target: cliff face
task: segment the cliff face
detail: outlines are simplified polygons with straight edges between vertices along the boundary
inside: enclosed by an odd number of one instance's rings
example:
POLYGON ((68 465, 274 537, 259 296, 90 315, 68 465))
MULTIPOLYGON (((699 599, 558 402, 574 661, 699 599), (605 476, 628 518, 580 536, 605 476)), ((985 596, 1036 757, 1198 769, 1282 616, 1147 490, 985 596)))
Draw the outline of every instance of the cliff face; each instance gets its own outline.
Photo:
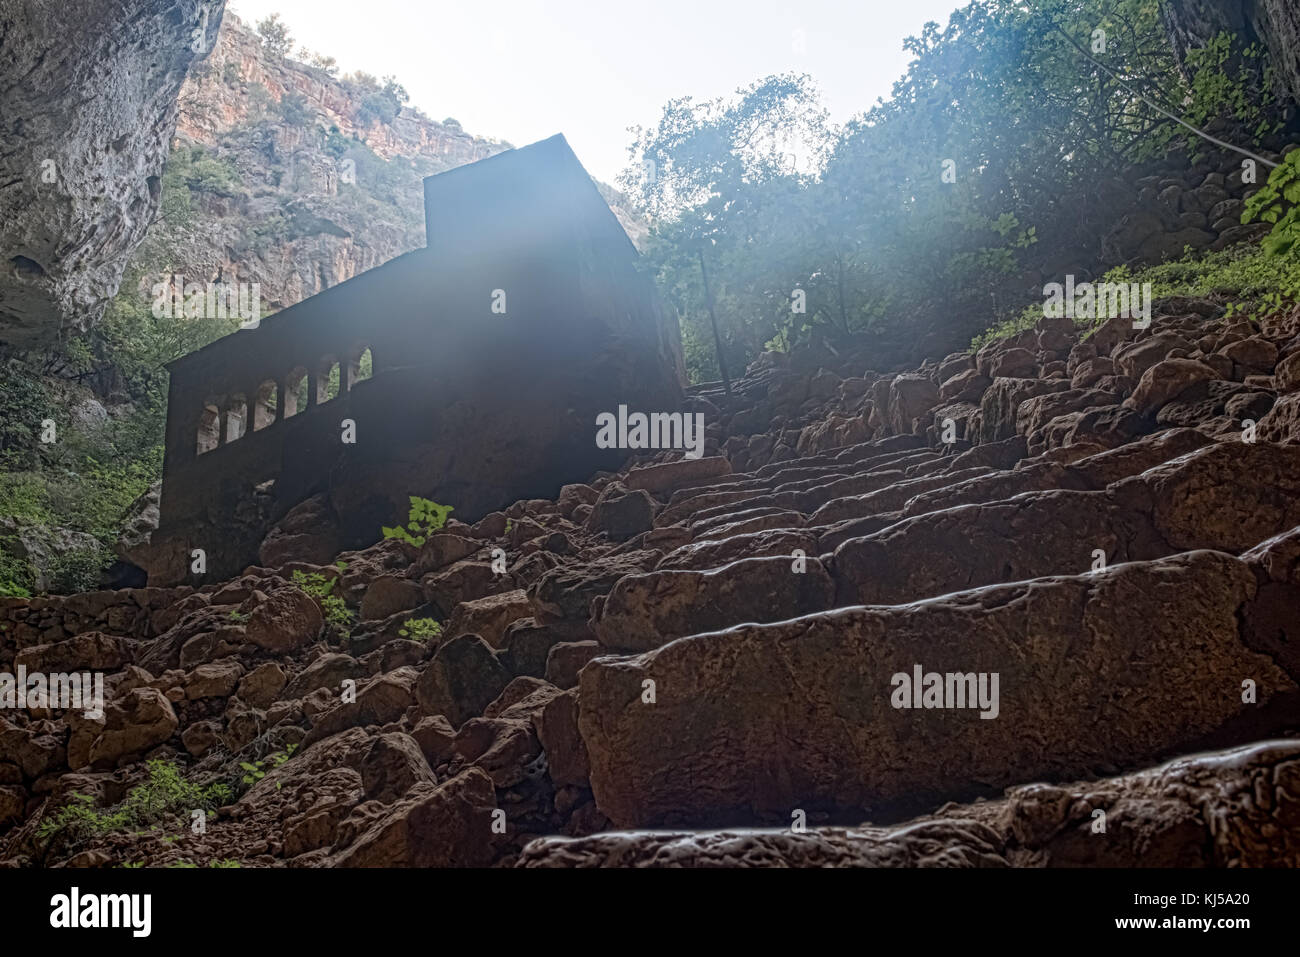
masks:
POLYGON ((181 89, 176 162, 179 180, 189 188, 191 209, 157 224, 154 248, 142 263, 141 292, 166 275, 183 275, 186 282, 231 281, 259 283, 263 314, 277 311, 424 244, 421 178, 493 154, 509 145, 466 134, 455 125, 437 123, 406 107, 395 116, 378 117, 366 108, 376 95, 376 89, 332 77, 324 70, 280 56, 266 48, 255 33, 233 16, 227 16, 211 57, 181 89))
POLYGON ((180 93, 181 115, 176 132, 197 142, 215 146, 222 136, 259 119, 255 89, 258 85, 278 104, 287 96, 300 95, 314 122, 337 126, 345 136, 361 138, 382 159, 419 156, 438 161, 448 168, 481 159, 507 148, 510 144, 465 133, 458 125, 435 122, 414 109, 404 109, 391 122, 368 121, 362 110, 366 88, 331 75, 324 69, 272 53, 263 44, 261 38, 235 15, 226 15, 211 58, 187 80, 180 93))
MULTIPOLYGON (((512 144, 466 133, 454 119, 441 123, 399 103, 368 79, 338 78, 321 68, 281 56, 267 48, 250 27, 228 14, 210 57, 181 88, 177 143, 177 175, 187 183, 194 204, 186 221, 160 221, 154 234, 158 241, 142 262, 141 293, 164 276, 181 274, 186 282, 231 281, 259 283, 263 315, 289 306, 424 244, 422 178, 509 149, 512 144)), ((645 233, 612 190, 603 187, 621 221, 636 240, 645 233)))
POLYGON ((0 101, 5 104, 0 126, 0 301, 0 343, 24 346, 50 339, 62 331, 83 330, 94 324, 119 286, 127 257, 142 239, 159 203, 161 173, 176 119, 177 97, 190 66, 213 47, 224 8, 224 0, 131 0, 109 5, 96 0, 66 0, 55 5, 15 0, 0 7, 0 101))

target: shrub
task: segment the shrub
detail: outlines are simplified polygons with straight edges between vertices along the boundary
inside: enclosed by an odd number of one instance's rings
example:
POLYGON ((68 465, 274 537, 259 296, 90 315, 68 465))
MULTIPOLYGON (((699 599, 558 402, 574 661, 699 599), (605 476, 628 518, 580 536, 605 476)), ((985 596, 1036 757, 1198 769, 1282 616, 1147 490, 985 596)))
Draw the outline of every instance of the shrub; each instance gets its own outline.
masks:
POLYGON ((353 614, 346 606, 344 599, 332 592, 337 579, 327 577, 321 573, 305 573, 299 569, 292 572, 292 582, 304 592, 320 602, 327 623, 349 630, 353 623, 353 614))
POLYGON ((276 752, 263 759, 252 761, 241 761, 238 766, 245 772, 239 781, 250 788, 267 775, 268 770, 273 770, 287 762, 296 749, 297 745, 290 744, 284 752, 276 752))
POLYGON ((186 816, 195 809, 211 811, 229 802, 233 795, 232 789, 224 784, 199 785, 184 778, 179 767, 167 761, 158 759, 147 762, 148 779, 130 790, 126 798, 116 806, 103 810, 96 809, 94 797, 73 792, 70 802, 42 819, 36 830, 36 837, 47 844, 56 838, 74 844, 99 835, 157 824, 173 816, 186 816))
POLYGON ((1268 180, 1246 202, 1242 220, 1243 224, 1258 221, 1272 224, 1272 232, 1263 240, 1262 248, 1269 256, 1280 256, 1293 251, 1300 240, 1300 149, 1294 149, 1271 173, 1268 180))
POLYGON ((430 533, 443 528, 450 512, 455 509, 451 506, 444 506, 417 496, 409 496, 410 508, 408 518, 408 528, 400 526, 394 528, 382 527, 382 534, 385 539, 396 538, 416 546, 422 546, 430 533))
POLYGON ((432 638, 439 638, 442 633, 442 626, 436 619, 425 617, 427 618, 411 618, 405 622, 399 631, 399 635, 414 641, 422 642, 432 638))
POLYGON ((296 127, 306 127, 312 118, 311 112, 303 95, 295 93, 286 93, 281 99, 277 108, 280 115, 286 124, 296 127))
POLYGON ((59 555, 52 561, 48 572, 51 592, 58 594, 69 594, 97 590, 101 585, 100 577, 102 572, 112 561, 112 554, 102 547, 75 548, 59 555))

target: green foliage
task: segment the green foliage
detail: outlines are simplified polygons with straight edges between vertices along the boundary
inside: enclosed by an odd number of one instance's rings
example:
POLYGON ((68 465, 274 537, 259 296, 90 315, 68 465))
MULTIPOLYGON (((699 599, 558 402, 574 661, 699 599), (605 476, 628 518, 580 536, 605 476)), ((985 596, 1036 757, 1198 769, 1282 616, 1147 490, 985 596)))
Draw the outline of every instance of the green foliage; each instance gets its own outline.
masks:
POLYGON ((249 106, 248 113, 255 124, 266 119, 270 114, 274 105, 274 101, 269 91, 262 83, 254 81, 248 87, 247 95, 249 106))
MULTIPOLYGON (((1300 301, 1300 258, 1274 255, 1261 247, 1242 245, 1200 254, 1188 253, 1178 260, 1136 269, 1123 266, 1110 270, 1100 282, 1150 284, 1153 299, 1182 296, 1212 299, 1224 303, 1227 317, 1244 316, 1254 319, 1279 312, 1300 301)), ((1042 317, 1042 305, 1040 301, 1002 319, 972 341, 971 348, 975 350, 990 342, 1006 338, 1033 327, 1042 317)), ((1102 320, 1077 318, 1076 324, 1082 326, 1099 325, 1102 320)))
POLYGON ((272 53, 279 56, 287 56, 293 48, 293 39, 286 25, 281 21, 279 13, 274 13, 256 23, 256 31, 262 39, 264 46, 272 53))
POLYGON ((323 150, 336 158, 342 158, 349 148, 355 141, 344 135, 336 125, 331 125, 328 131, 322 133, 324 139, 323 150))
MULTIPOLYGON (((86 547, 61 555, 54 568, 44 569, 53 577, 52 590, 64 593, 98 587, 100 570, 113 560, 112 549, 124 510, 155 480, 161 469, 162 389, 151 399, 145 395, 128 414, 113 421, 110 427, 74 427, 69 408, 73 403, 52 377, 42 381, 39 366, 10 362, 0 381, 0 515, 16 519, 23 526, 34 526, 24 534, 54 544, 59 527, 96 536, 99 548, 86 547), (53 420, 58 440, 49 444, 40 442, 43 419, 53 420)), ((36 575, 31 563, 15 549, 12 540, 0 539, 0 581, 12 589, 34 590, 36 575)), ((72 342, 93 356, 93 365, 99 366, 100 336, 111 336, 111 329, 72 342)))
POLYGON ((1269 256, 1280 256, 1297 252, 1297 244, 1300 240, 1300 149, 1293 149, 1271 173, 1268 180, 1246 202, 1241 222, 1248 223, 1257 221, 1272 224, 1272 230, 1262 243, 1263 248, 1269 256))
POLYGON ((365 128, 376 123, 391 124, 400 113, 403 106, 409 99, 409 95, 403 86, 392 76, 386 77, 381 86, 366 74, 358 74, 365 80, 358 84, 364 92, 353 119, 359 125, 365 128))
POLYGON ((333 57, 313 52, 304 48, 299 53, 300 59, 311 66, 321 70, 331 77, 337 76, 339 70, 336 59, 333 57))
POLYGON ((442 633, 442 626, 436 619, 425 617, 427 618, 412 618, 405 621, 399 631, 399 635, 414 641, 425 641, 432 638, 439 638, 442 633))
POLYGON ((47 845, 56 839, 73 844, 104 834, 153 826, 175 816, 187 816, 193 810, 213 811, 230 801, 234 792, 225 784, 199 785, 186 779, 177 765, 163 760, 152 760, 147 763, 148 780, 130 790, 122 802, 108 809, 96 809, 94 797, 73 792, 70 802, 44 817, 36 829, 36 837, 47 845))
POLYGON ((734 375, 765 348, 784 350, 813 338, 841 342, 881 322, 970 335, 989 314, 1016 315, 1047 250, 1090 248, 1112 224, 1135 166, 1183 144, 1187 131, 1157 109, 1223 124, 1223 137, 1263 132, 1277 112, 1261 85, 1259 51, 1220 40, 1192 59, 1190 84, 1179 69, 1153 0, 970 0, 943 25, 931 23, 903 44, 913 59, 890 97, 840 128, 829 125, 808 77, 772 76, 717 101, 671 100, 654 126, 639 130, 620 184, 655 222, 644 258, 667 306, 680 318, 687 369, 694 381, 719 377, 706 293, 712 293, 726 361, 734 375), (1093 46, 1093 33, 1100 27, 1108 37, 1104 52, 1093 46), (794 289, 804 292, 804 312, 791 308, 794 289))
POLYGON ((242 74, 240 70, 239 64, 233 61, 229 61, 223 66, 222 79, 225 84, 230 87, 237 87, 242 81, 242 74))
MULTIPOLYGON (((30 366, 10 360, 0 372, 0 462, 7 468, 33 465, 37 460, 36 451, 38 447, 42 420, 49 416, 52 405, 48 389, 30 366)), ((0 514, 13 514, 1 508, 0 514)))
POLYGON ((71 549, 55 557, 48 572, 51 592, 58 594, 71 594, 99 589, 101 574, 112 560, 112 553, 103 548, 87 548, 71 549))
POLYGON ((265 758, 252 761, 240 761, 239 766, 245 773, 241 778, 241 783, 250 787, 265 777, 268 771, 276 769, 288 761, 296 749, 297 745, 289 745, 285 751, 272 753, 265 758))
POLYGON ((409 496, 410 507, 407 526, 382 527, 382 534, 385 539, 396 538, 415 546, 422 546, 429 534, 443 528, 450 513, 455 509, 451 506, 444 506, 416 496, 409 496))
POLYGON ((323 573, 306 573, 301 570, 293 570, 291 581, 307 594, 316 599, 321 606, 326 622, 348 630, 354 622, 354 617, 341 596, 332 593, 338 579, 326 577, 323 573))
POLYGON ((298 570, 294 570, 291 577, 293 583, 310 596, 318 599, 330 596, 337 580, 318 572, 308 573, 298 570))
MULTIPOLYGON (((242 865, 237 861, 233 859, 213 859, 208 862, 207 868, 238 868, 242 865)), ((192 861, 187 859, 179 859, 163 866, 168 869, 198 869, 198 865, 192 861)), ((122 865, 123 867, 132 866, 142 866, 143 861, 139 864, 133 865, 122 865)))
POLYGON ((12 576, 5 576, 0 572, 0 598, 31 598, 31 593, 29 589, 17 583, 12 576))
POLYGON ((286 92, 278 103, 277 110, 285 123, 291 126, 302 128, 307 128, 312 118, 312 114, 303 95, 291 92, 286 92))
POLYGON ((240 193, 241 183, 239 172, 231 162, 209 151, 201 145, 188 146, 182 143, 176 146, 168 160, 167 173, 171 174, 173 184, 181 183, 193 193, 204 193, 224 197, 232 197, 240 193))
MULTIPOLYGON (((1186 57, 1186 67, 1191 75, 1190 92, 1183 105, 1184 119, 1192 125, 1202 129, 1217 120, 1227 121, 1233 128, 1254 139, 1276 131, 1281 125, 1271 120, 1271 112, 1267 107, 1273 102, 1271 69, 1267 67, 1267 53, 1260 44, 1242 45, 1235 35, 1220 32, 1203 47, 1189 50, 1186 57)), ((1206 142, 1188 132, 1184 138, 1193 153, 1205 150, 1206 142)))

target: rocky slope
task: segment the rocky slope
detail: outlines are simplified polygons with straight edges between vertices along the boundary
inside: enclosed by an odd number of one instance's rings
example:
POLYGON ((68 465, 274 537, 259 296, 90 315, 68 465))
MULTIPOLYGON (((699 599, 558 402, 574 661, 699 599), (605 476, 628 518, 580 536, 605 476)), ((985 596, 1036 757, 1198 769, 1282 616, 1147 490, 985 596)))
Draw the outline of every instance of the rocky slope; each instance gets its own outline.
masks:
POLYGON ((178 94, 191 66, 213 48, 225 0, 135 0, 110 6, 95 0, 67 0, 58 4, 7 3, 0 7, 0 60, 6 67, 0 89, 5 114, 0 126, 0 220, 5 223, 0 259, 0 344, 25 347, 52 341, 62 332, 83 330, 96 323, 119 286, 127 258, 143 238, 158 207, 162 169, 176 120, 178 94))
POLYGON ((11 865, 238 862, 246 866, 1039 866, 1300 865, 1300 313, 1251 324, 1202 299, 1158 301, 1150 329, 1111 319, 1087 337, 1067 321, 1046 320, 1016 337, 904 371, 865 371, 863 358, 810 352, 764 357, 726 394, 705 390, 689 401, 707 422, 706 457, 690 461, 666 452, 466 525, 452 521, 418 547, 394 540, 335 556, 326 519, 310 503, 267 540, 262 562, 234 581, 1 602, 3 669, 105 671, 109 702, 103 722, 55 711, 9 712, 0 726, 0 859, 11 865), (999 677, 997 697, 955 708, 900 707, 893 676, 922 671, 999 677), (120 826, 166 765, 191 785, 145 828, 120 826), (78 826, 68 806, 91 807, 103 826, 78 826), (412 620, 437 619, 441 632, 429 638, 412 620), (191 810, 213 811, 195 834, 191 810))

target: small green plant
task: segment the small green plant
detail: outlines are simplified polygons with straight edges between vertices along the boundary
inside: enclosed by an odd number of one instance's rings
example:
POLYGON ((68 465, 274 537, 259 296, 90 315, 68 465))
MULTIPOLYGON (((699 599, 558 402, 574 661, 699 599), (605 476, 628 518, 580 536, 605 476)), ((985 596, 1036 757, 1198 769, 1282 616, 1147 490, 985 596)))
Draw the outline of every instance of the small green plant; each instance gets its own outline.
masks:
POLYGON ((318 601, 322 607, 326 621, 345 629, 350 629, 353 623, 353 614, 347 607, 343 598, 332 593, 337 580, 318 572, 306 573, 301 570, 294 570, 291 577, 292 582, 304 592, 318 601))
POLYGON ((229 620, 236 623, 244 623, 248 621, 250 616, 246 613, 242 613, 237 609, 233 609, 228 616, 229 620))
POLYGON ((240 761, 240 768, 246 772, 241 779, 242 783, 251 787, 267 775, 268 771, 279 767, 289 760, 298 745, 289 745, 284 752, 276 752, 262 759, 250 762, 246 761, 240 761))
POLYGON ((31 594, 28 589, 11 581, 0 581, 0 597, 30 598, 31 594))
POLYGON ((407 619, 399 630, 399 635, 414 641, 425 641, 432 638, 439 638, 442 633, 442 626, 436 619, 425 617, 427 618, 415 618, 407 619))
POLYGON ((37 838, 47 842, 59 836, 73 843, 103 834, 152 826, 173 815, 188 815, 194 808, 212 811, 229 802, 233 795, 232 788, 222 783, 201 786, 184 778, 179 767, 167 761, 155 759, 147 762, 148 780, 132 789, 121 803, 109 809, 98 810, 91 795, 71 793, 69 803, 43 818, 36 831, 37 838))
POLYGON ((1246 202, 1242 218, 1243 225, 1257 221, 1272 224, 1272 231, 1262 240, 1261 247, 1268 256, 1280 256, 1292 251, 1300 240, 1300 149, 1294 149, 1271 173, 1268 180, 1246 202))
POLYGON ((398 526, 394 528, 381 527, 384 539, 396 538, 418 547, 423 545, 428 535, 444 527, 449 514, 455 509, 451 506, 445 506, 417 496, 409 496, 410 508, 408 518, 408 527, 398 526))

